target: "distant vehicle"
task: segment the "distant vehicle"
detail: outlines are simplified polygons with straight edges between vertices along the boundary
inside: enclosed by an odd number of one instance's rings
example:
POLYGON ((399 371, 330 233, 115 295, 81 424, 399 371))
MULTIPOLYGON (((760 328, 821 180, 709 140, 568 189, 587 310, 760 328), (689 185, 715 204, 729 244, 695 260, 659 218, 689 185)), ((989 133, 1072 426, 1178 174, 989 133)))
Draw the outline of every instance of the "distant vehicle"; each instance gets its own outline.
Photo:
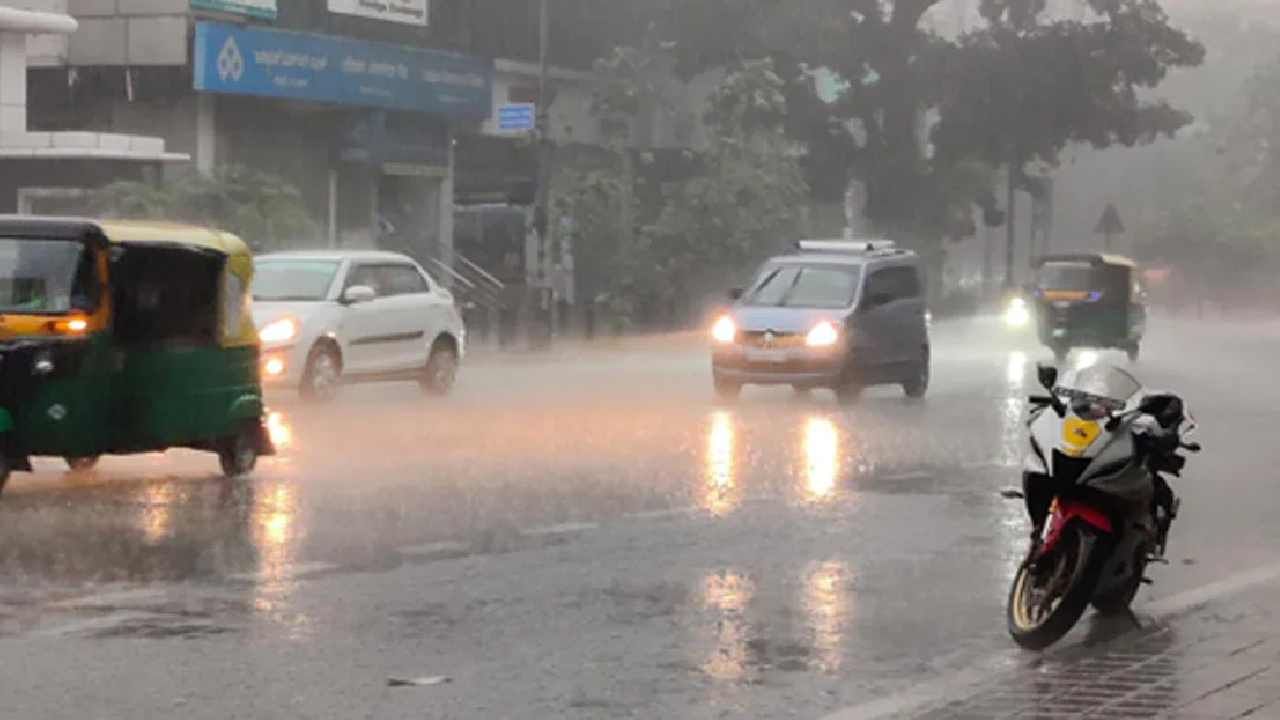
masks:
POLYGON ((259 456, 274 453, 266 426, 258 370, 259 344, 247 307, 253 265, 248 247, 236 236, 209 229, 168 224, 10 216, 0 218, 0 469, 0 491, 12 470, 31 471, 30 456, 61 456, 73 471, 90 470, 101 455, 141 453, 181 447, 217 452, 226 476, 251 473, 259 456))
POLYGON ((712 367, 715 392, 724 401, 736 398, 745 384, 790 384, 799 391, 817 388, 833 389, 842 401, 855 400, 866 385, 900 383, 908 397, 919 398, 927 392, 930 376, 930 345, 921 258, 886 241, 799 241, 794 254, 772 258, 763 265, 748 288, 730 292, 735 304, 712 323, 712 367))
POLYGON ((1071 349, 1077 347, 1124 349, 1132 362, 1137 360, 1146 322, 1145 296, 1133 261, 1122 256, 1094 254, 1046 255, 1035 262, 1037 269, 1034 292, 1040 341, 1053 351, 1058 362, 1063 362, 1071 349))
POLYGON ((262 375, 267 386, 296 387, 304 399, 322 401, 331 400, 343 383, 412 379, 428 394, 443 395, 451 391, 464 350, 465 329, 452 295, 408 256, 380 251, 321 250, 268 254, 257 257, 253 289, 254 317, 262 343, 262 375))

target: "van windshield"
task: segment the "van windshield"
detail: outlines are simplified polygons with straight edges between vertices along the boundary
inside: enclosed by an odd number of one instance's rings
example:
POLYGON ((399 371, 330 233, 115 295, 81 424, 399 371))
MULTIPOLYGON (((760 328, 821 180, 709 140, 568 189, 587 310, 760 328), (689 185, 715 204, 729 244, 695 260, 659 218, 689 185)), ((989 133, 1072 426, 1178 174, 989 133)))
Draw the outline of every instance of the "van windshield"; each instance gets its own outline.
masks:
POLYGON ((792 264, 773 264, 765 267, 744 297, 743 304, 753 306, 792 307, 835 309, 849 307, 853 302, 861 276, 861 268, 857 266, 816 266, 792 264))
POLYGON ((85 253, 81 243, 72 241, 17 238, 0 238, 0 312, 24 314, 59 314, 74 310, 93 310, 95 289, 92 254, 85 253))

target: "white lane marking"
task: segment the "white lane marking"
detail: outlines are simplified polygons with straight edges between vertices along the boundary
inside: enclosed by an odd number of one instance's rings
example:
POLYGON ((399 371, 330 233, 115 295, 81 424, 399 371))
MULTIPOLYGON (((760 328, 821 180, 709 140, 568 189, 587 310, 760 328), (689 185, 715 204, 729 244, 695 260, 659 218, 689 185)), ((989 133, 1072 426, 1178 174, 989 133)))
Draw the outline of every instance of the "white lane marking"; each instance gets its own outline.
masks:
POLYGON ((40 630, 34 633, 38 636, 63 636, 74 635, 97 630, 103 630, 118 626, 124 623, 139 621, 153 620, 162 617, 151 613, 129 612, 131 613, 118 613, 103 617, 96 617, 63 624, 40 630))
POLYGON ((599 523, 591 522, 567 522, 557 524, 529 529, 520 532, 523 536, 543 536, 595 530, 600 527, 599 523))
POLYGON ((49 604, 48 607, 58 609, 69 609, 118 605, 126 603, 134 603, 163 598, 166 594, 163 589, 147 589, 121 590, 63 599, 49 604))
POLYGON ((447 554, 464 553, 470 551, 470 546, 464 543, 451 541, 441 541, 406 547, 399 550, 400 554, 408 556, 420 556, 442 554, 447 554))
POLYGON ((337 570, 340 566, 334 563, 324 562, 310 562, 290 565, 269 572, 243 573, 226 576, 227 580, 239 582, 247 582, 264 583, 300 579, 306 576, 337 570))
MULTIPOLYGON (((990 656, 968 669, 949 674, 899 694, 844 708, 823 716, 822 720, 871 720, 913 712, 926 711, 945 702, 970 697, 984 683, 989 681, 997 674, 1008 669, 1014 660, 1015 653, 1011 651, 990 656)), ((1258 585, 1268 584, 1280 578, 1280 562, 1247 571, 1143 605, 1137 610, 1158 620, 1175 616, 1211 601, 1227 598, 1258 585)))

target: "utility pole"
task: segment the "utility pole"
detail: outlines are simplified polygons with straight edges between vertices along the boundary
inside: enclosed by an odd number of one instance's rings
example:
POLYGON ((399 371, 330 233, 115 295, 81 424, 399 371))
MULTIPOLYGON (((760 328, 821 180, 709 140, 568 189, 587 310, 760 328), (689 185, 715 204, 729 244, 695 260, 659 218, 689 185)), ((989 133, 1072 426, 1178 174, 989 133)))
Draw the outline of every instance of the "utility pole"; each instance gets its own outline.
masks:
POLYGON ((1016 238, 1016 216, 1015 175, 1018 165, 1011 159, 1008 167, 1007 178, 1006 225, 1005 270, 1004 286, 1006 290, 1014 287, 1014 254, 1016 238))
POLYGON ((553 147, 550 135, 548 78, 549 72, 548 58, 550 29, 549 0, 539 0, 539 71, 535 129, 537 171, 534 210, 534 229, 537 235, 536 282, 538 299, 535 304, 540 308, 545 304, 547 326, 545 330, 548 344, 552 333, 550 313, 554 311, 554 300, 546 296, 550 285, 547 267, 549 255, 550 207, 550 186, 552 178, 553 147))

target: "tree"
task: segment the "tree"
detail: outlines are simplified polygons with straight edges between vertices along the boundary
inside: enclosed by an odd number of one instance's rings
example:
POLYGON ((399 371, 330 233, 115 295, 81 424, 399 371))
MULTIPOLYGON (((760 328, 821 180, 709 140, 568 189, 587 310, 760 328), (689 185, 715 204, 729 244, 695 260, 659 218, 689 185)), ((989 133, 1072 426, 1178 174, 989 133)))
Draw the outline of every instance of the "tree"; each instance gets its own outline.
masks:
POLYGON ((174 180, 157 183, 123 181, 108 184, 91 195, 90 203, 95 213, 104 217, 176 221, 214 227, 237 234, 257 250, 270 250, 313 241, 317 233, 317 226, 311 219, 297 189, 278 177, 242 166, 222 166, 209 177, 193 171, 174 180))
POLYGON ((650 248, 663 281, 662 291, 665 301, 674 305, 687 301, 692 281, 703 268, 735 268, 755 257, 777 249, 779 242, 797 237, 807 192, 795 145, 783 131, 787 110, 784 84, 769 59, 742 62, 728 73, 709 100, 706 120, 710 137, 708 148, 700 154, 702 172, 687 180, 670 183, 664 192, 665 202, 661 215, 650 232, 650 248))
POLYGON ((1172 68, 1200 64, 1205 48, 1171 25, 1157 0, 1081 0, 1093 14, 1087 21, 1048 17, 1045 0, 983 0, 980 8, 987 25, 962 36, 950 54, 944 73, 947 89, 939 104, 940 119, 931 136, 941 164, 971 157, 1006 166, 1008 227, 1005 280, 1011 284, 1015 226, 1012 221, 1015 187, 1034 191, 1034 179, 1026 177, 1025 165, 1033 160, 1053 168, 1064 148, 1071 143, 1087 143, 1099 148, 1149 142, 1162 135, 1170 137, 1191 122, 1191 116, 1164 101, 1144 99, 1140 91, 1156 87, 1172 68))

